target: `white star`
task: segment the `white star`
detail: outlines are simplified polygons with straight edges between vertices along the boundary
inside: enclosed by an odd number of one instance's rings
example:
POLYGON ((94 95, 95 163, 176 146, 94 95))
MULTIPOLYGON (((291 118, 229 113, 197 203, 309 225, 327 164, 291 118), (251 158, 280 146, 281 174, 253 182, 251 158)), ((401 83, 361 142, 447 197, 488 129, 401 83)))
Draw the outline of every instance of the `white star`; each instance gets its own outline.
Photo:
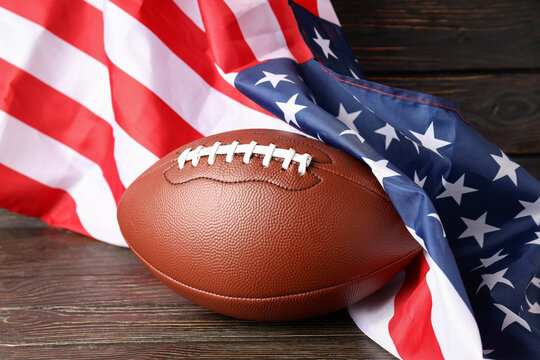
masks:
POLYGON ((395 130, 391 125, 387 124, 385 124, 385 126, 374 131, 375 133, 383 135, 385 138, 385 151, 389 146, 392 140, 395 139, 399 141, 399 139, 395 130))
POLYGON ((436 218, 441 226, 442 232, 443 232, 443 236, 446 237, 446 235, 444 227, 440 218, 438 214, 436 213, 431 213, 427 215, 430 217, 436 218))
POLYGON ((342 103, 340 103, 339 106, 339 113, 337 116, 337 118, 351 129, 357 131, 355 132, 359 132, 357 128, 354 123, 354 120, 361 114, 362 110, 359 110, 354 112, 348 113, 344 107, 342 103))
POLYGON ((417 143, 413 140, 410 138, 406 136, 404 137, 411 142, 419 155, 419 148, 418 143, 417 143))
POLYGON ((538 288, 540 288, 540 278, 534 277, 533 278, 530 283, 537 287, 538 288))
POLYGON ((350 72, 355 79, 359 79, 358 75, 351 69, 350 70, 349 68, 350 72))
POLYGON ((476 270, 480 268, 486 268, 508 256, 508 254, 500 255, 501 253, 504 249, 502 249, 490 257, 486 258, 483 258, 479 259, 481 263, 479 266, 471 270, 472 271, 476 270))
POLYGON ((491 291, 497 283, 502 283, 514 288, 513 284, 508 280, 509 279, 504 278, 504 275, 508 269, 509 268, 507 268, 492 274, 485 274, 481 275, 482 279, 483 279, 477 290, 477 295, 479 291, 483 286, 487 286, 489 289, 491 291))
POLYGON ((530 327, 527 322, 509 309, 503 305, 499 304, 494 304, 494 306, 495 306, 501 310, 506 315, 503 321, 501 331, 502 332, 506 327, 515 322, 517 323, 529 331, 531 331, 530 327))
POLYGON ((361 142, 363 143, 365 140, 361 135, 360 137, 359 133, 353 130, 345 130, 339 134, 339 136, 348 135, 353 135, 357 137, 360 141, 361 142))
POLYGON ((423 188, 424 185, 427 179, 427 175, 422 179, 420 179, 416 171, 414 173, 414 181, 419 187, 423 188))
POLYGON ((540 197, 534 202, 519 201, 520 203, 524 208, 520 213, 515 216, 515 218, 519 218, 524 217, 531 216, 536 225, 540 225, 540 197))
POLYGON ((293 122, 295 124, 299 127, 300 127, 297 122, 295 114, 305 108, 307 107, 305 106, 299 105, 295 103, 296 100, 298 96, 298 93, 294 95, 285 103, 281 102, 276 102, 276 103, 281 110, 282 110, 284 114, 284 118, 287 123, 293 122))
POLYGON ((486 223, 487 211, 475 220, 464 218, 460 218, 466 223, 467 228, 458 238, 465 238, 470 236, 474 237, 476 241, 477 241, 481 248, 483 247, 484 237, 486 233, 496 231, 500 229, 487 224, 486 223))
POLYGON ((472 188, 464 186, 464 178, 465 174, 463 174, 456 182, 452 183, 446 180, 442 176, 442 184, 445 189, 443 192, 436 197, 438 199, 448 197, 452 197, 456 201, 459 206, 462 198, 462 195, 468 193, 477 191, 477 189, 472 188))
POLYGON ((491 154, 491 157, 496 161, 499 166, 499 170, 492 181, 508 176, 513 183, 517 186, 517 178, 516 169, 519 168, 519 165, 509 159, 501 150, 501 156, 491 154))
POLYGON ((374 161, 368 158, 364 157, 362 159, 368 164, 376 178, 377 178, 380 184, 384 187, 383 183, 383 179, 388 177, 399 176, 399 174, 392 170, 387 167, 388 163, 388 160, 384 160, 374 161))
POLYGON ((531 241, 526 243, 527 244, 536 245, 540 245, 540 232, 535 232, 536 238, 531 241))
POLYGON ((438 151, 439 148, 449 145, 452 142, 449 142, 435 138, 433 122, 432 122, 424 134, 422 134, 411 131, 412 134, 421 142, 422 146, 432 151, 438 155, 442 157, 442 156, 438 151))
POLYGON ((294 83, 292 80, 285 78, 289 75, 285 74, 274 74, 270 72, 264 71, 262 71, 265 76, 256 82, 255 85, 258 85, 265 82, 270 82, 275 89, 277 85, 278 85, 280 81, 282 81, 294 83))
POLYGON ((538 302, 531 303, 525 294, 525 297, 527 304, 529 307, 528 312, 535 314, 540 314, 540 306, 538 303, 538 302))
POLYGON ((337 59, 339 58, 334 54, 330 48, 330 40, 322 38, 320 34, 318 32, 316 28, 314 28, 316 36, 316 38, 312 38, 315 42, 322 50, 327 59, 328 59, 330 54, 332 56, 337 59))

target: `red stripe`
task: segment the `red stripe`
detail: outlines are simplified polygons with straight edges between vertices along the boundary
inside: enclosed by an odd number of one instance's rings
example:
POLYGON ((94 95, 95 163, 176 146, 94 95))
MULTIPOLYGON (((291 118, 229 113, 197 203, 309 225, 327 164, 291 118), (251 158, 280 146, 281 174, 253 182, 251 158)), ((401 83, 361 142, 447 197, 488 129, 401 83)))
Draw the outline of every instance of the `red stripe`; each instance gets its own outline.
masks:
POLYGON ((203 136, 193 128, 162 100, 152 92, 113 64, 109 63, 109 67, 114 111, 117 123, 134 139, 157 156, 162 157, 180 146, 203 136))
MULTIPOLYGON (((245 96, 233 86, 223 79, 213 64, 217 61, 212 57, 214 49, 210 49, 207 34, 194 24, 192 20, 184 14, 172 0, 135 1, 125 0, 113 0, 114 3, 140 22, 156 35, 168 48, 211 86, 218 91, 243 105, 270 116, 275 117, 245 96)), ((228 52, 225 56, 229 56, 236 61, 241 61, 234 48, 225 48, 228 52)), ((218 62, 219 67, 227 72, 225 68, 218 62)), ((242 37, 242 42, 247 45, 242 37)), ((219 46, 224 48, 224 43, 219 46)), ((254 60, 254 54, 250 55, 254 60)), ((220 33, 221 29, 216 32, 220 33)))
POLYGON ((318 17, 319 17, 318 7, 317 2, 317 0, 294 0, 294 2, 310 12, 314 15, 318 17))
POLYGON ((240 27, 234 14, 223 0, 199 0, 199 5, 205 28, 210 49, 216 62, 220 68, 226 72, 237 72, 259 63, 251 49, 244 38, 240 27))
POLYGON ((298 63, 303 63, 313 58, 313 56, 309 48, 306 44, 299 30, 299 28, 293 12, 290 6, 285 1, 279 0, 269 0, 269 3, 278 21, 286 41, 289 50, 295 58, 298 63))
POLYGON ((29 20, 45 28, 55 35, 86 53, 97 60, 105 64, 106 58, 104 47, 103 32, 103 20, 102 13, 96 8, 81 0, 46 0, 32 1, 10 0, 0 0, 0 6, 29 20))
POLYGON ((99 165, 117 203, 125 189, 120 180, 114 156, 114 139, 111 126, 103 120, 78 103, 22 70, 0 59, 0 95, 0 108, 7 113, 50 137, 59 141, 99 165))
POLYGON ((395 305, 394 316, 390 321, 388 326, 390 335, 401 358, 405 360, 412 359, 426 359, 435 360, 440 359, 444 360, 441 350, 432 326, 431 320, 432 300, 429 288, 426 281, 426 275, 429 270, 429 266, 424 256, 418 256, 406 269, 406 278, 402 287, 395 297, 395 305))
POLYGON ((50 225, 65 228, 85 235, 90 236, 81 223, 76 213, 76 204, 72 197, 65 191, 49 187, 23 175, 1 164, 0 165, 0 177, 2 185, 0 188, 0 207, 29 216, 38 217, 42 219, 50 225))

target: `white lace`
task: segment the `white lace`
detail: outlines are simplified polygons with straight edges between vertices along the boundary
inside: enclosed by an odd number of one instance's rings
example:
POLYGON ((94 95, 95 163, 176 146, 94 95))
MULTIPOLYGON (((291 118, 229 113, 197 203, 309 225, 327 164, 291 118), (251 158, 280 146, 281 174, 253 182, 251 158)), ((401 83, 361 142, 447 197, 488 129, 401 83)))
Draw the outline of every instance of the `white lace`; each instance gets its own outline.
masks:
POLYGON ((220 142, 216 142, 213 146, 209 147, 199 146, 195 149, 189 148, 183 151, 178 158, 178 165, 181 170, 184 167, 186 162, 191 161, 192 166, 197 166, 201 157, 208 156, 208 165, 214 164, 217 155, 226 155, 225 162, 231 163, 235 154, 243 154, 243 161, 246 165, 254 154, 260 155, 264 155, 262 163, 263 167, 268 167, 272 158, 276 158, 283 159, 282 168, 286 170, 290 165, 292 161, 298 163, 298 171, 300 175, 304 175, 312 159, 311 155, 307 154, 299 154, 292 148, 288 149, 278 148, 274 143, 267 146, 263 145, 258 145, 256 141, 252 141, 248 144, 240 144, 237 140, 225 146, 220 142))

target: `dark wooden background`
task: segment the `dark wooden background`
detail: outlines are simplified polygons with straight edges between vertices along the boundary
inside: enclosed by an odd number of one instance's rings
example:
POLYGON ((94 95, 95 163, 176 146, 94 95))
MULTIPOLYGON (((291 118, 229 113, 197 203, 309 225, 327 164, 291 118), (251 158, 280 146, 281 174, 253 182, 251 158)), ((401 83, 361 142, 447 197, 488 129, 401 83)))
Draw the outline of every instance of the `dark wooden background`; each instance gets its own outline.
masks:
MULTIPOLYGON (((232 358, 389 359, 393 358, 359 331, 345 311, 310 320, 283 324, 257 323, 233 319, 209 312, 181 298, 154 279, 129 251, 104 244, 67 231, 48 227, 40 221, 0 210, 0 359, 119 358, 232 358)), ((385 84, 439 95, 457 103, 468 121, 487 138, 495 143, 540 179, 540 2, 536 0, 501 0, 488 2, 484 0, 422 1, 375 0, 357 1, 333 0, 348 39, 368 79, 385 84)))

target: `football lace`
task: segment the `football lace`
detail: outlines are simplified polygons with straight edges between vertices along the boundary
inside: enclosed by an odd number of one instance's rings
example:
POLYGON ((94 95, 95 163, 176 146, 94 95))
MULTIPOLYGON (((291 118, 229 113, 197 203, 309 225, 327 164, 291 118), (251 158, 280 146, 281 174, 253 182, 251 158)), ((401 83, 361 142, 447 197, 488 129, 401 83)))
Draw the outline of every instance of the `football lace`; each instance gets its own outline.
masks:
POLYGON ((259 145, 256 141, 252 141, 248 144, 241 144, 237 141, 234 141, 230 144, 224 145, 220 142, 216 142, 210 147, 199 146, 194 149, 190 148, 184 150, 178 157, 178 165, 180 169, 183 169, 186 163, 190 161, 193 167, 197 166, 201 157, 208 156, 208 164, 213 165, 217 155, 226 155, 225 160, 227 163, 231 163, 235 155, 243 154, 243 161, 246 165, 253 155, 264 155, 262 163, 263 167, 268 167, 272 158, 283 159, 282 169, 286 170, 294 160, 298 165, 298 171, 300 175, 304 175, 312 159, 311 155, 307 153, 299 154, 292 148, 287 149, 279 148, 274 144, 264 145, 259 145))

